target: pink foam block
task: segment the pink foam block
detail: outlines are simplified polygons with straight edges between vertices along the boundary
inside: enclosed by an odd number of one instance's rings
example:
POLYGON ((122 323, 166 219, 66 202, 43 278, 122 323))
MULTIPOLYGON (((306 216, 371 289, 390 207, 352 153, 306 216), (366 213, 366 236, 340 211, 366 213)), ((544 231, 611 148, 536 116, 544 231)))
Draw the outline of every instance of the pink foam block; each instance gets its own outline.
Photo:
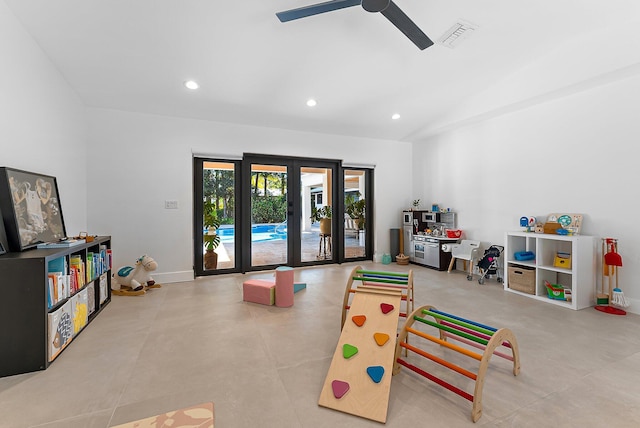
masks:
POLYGON ((279 307, 289 307, 294 305, 294 270, 290 267, 282 266, 277 268, 276 267, 275 278, 275 304, 279 307))
POLYGON ((243 300, 249 302, 258 303, 266 305, 273 305, 275 301, 275 283, 272 281, 257 279, 254 279, 243 282, 243 300))

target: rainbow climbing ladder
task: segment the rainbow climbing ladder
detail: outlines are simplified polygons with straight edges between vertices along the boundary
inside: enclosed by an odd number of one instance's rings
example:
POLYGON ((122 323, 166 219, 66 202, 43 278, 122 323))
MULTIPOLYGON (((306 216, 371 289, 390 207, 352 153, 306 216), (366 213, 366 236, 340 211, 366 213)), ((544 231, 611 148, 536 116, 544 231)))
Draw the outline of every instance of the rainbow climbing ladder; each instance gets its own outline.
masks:
POLYGON ((402 289, 386 287, 382 285, 362 285, 357 288, 350 306, 348 319, 344 324, 336 349, 321 392, 318 405, 384 423, 386 421, 396 342, 396 337, 402 293, 402 289))

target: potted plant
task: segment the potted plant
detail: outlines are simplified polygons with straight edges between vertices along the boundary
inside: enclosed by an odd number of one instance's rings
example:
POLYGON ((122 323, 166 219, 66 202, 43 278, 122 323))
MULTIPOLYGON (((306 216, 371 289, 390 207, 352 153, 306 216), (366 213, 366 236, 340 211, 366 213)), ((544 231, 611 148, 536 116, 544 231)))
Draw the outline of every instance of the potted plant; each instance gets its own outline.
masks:
MULTIPOLYGON (((365 216, 366 202, 364 198, 356 200, 356 198, 352 195, 348 195, 345 201, 345 211, 350 218, 354 219, 356 223, 359 230, 364 229, 365 223, 365 216)), ((360 196, 360 194, 357 195, 360 196)))
POLYGON ((204 257, 204 265, 205 269, 216 269, 217 267, 218 254, 214 251, 220 245, 220 237, 217 233, 217 230, 220 226, 220 222, 217 216, 217 210, 212 202, 209 201, 204 203, 203 211, 204 215, 203 219, 203 223, 205 230, 203 238, 206 250, 204 257))
POLYGON ((324 206, 318 209, 315 205, 312 209, 312 213, 311 218, 312 222, 320 222, 320 233, 324 235, 331 235, 331 226, 332 210, 331 206, 324 206))

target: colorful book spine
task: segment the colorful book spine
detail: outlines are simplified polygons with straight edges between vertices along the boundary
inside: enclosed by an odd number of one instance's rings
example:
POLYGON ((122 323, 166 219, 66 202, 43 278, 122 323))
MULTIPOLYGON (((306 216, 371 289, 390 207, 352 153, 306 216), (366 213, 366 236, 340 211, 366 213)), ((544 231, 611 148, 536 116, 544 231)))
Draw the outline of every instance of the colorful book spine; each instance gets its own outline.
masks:
POLYGON ((86 264, 86 281, 87 283, 91 281, 94 278, 93 273, 93 253, 89 252, 87 253, 86 264))
POLYGON ((71 255, 69 263, 72 270, 71 274, 75 276, 76 291, 82 288, 86 283, 85 265, 81 255, 71 255))

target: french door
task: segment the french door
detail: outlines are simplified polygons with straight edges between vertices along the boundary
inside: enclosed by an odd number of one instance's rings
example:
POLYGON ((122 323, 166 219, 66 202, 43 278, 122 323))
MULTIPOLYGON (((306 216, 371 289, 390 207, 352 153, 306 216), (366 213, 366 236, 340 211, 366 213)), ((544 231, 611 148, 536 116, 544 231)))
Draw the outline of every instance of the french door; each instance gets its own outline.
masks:
POLYGON ((364 171, 343 170, 340 161, 250 154, 245 154, 242 160, 232 160, 194 158, 194 266, 197 275, 272 269, 280 265, 300 266, 341 262, 347 260, 371 259, 370 218, 364 219, 364 195, 369 183, 362 178, 371 176, 364 171), (361 219, 351 220, 347 213, 359 199, 361 219))
MULTIPOLYGON (((338 201, 335 182, 340 166, 340 161, 294 158, 287 158, 252 154, 244 156, 242 182, 251 185, 250 191, 242 192, 243 207, 248 208, 242 211, 242 224, 250 227, 251 232, 243 237, 242 271, 246 271, 272 268, 280 265, 299 266, 310 264, 329 263, 338 260, 338 252, 333 249, 331 231, 320 237, 319 225, 311 221, 312 210, 317 207, 310 198, 312 193, 323 195, 321 206, 334 207, 338 201)), ((339 229, 332 222, 331 230, 339 229)))

